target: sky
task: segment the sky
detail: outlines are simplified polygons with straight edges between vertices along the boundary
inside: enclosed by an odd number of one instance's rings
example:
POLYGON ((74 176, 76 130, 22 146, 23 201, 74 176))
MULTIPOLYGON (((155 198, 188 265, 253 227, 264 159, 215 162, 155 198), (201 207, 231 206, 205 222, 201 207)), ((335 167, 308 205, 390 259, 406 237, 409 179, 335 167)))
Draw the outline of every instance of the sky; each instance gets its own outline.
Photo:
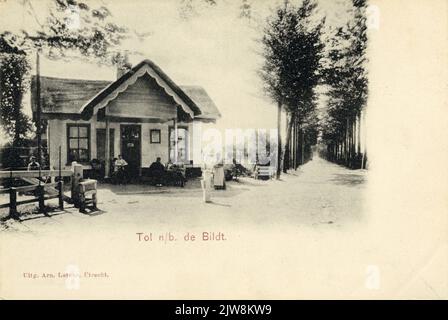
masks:
MULTIPOLYGON (((122 43, 123 49, 142 53, 138 55, 130 54, 130 62, 134 65, 144 59, 150 59, 158 65, 179 85, 200 85, 204 87, 219 109, 223 117, 215 124, 219 128, 276 128, 276 105, 263 93, 262 84, 257 74, 262 64, 258 40, 261 36, 262 24, 275 6, 284 1, 251 1, 253 18, 249 21, 238 17, 241 0, 221 0, 213 7, 202 5, 200 0, 192 0, 196 5, 196 15, 188 19, 180 19, 181 0, 135 0, 131 1, 113 0, 104 0, 85 1, 92 7, 105 5, 112 13, 114 22, 141 33, 150 35, 143 41, 133 39, 122 43)), ((31 32, 39 28, 39 24, 44 23, 49 4, 49 0, 8 0, 0 5, 0 15, 4 29, 16 31, 22 29, 31 32)), ((117 72, 111 67, 106 67, 91 63, 52 61, 42 58, 41 63, 41 74, 45 76, 84 79, 114 80, 117 72)), ((319 2, 320 15, 326 16, 328 25, 339 25, 347 19, 346 11, 349 0, 329 0, 319 2)))

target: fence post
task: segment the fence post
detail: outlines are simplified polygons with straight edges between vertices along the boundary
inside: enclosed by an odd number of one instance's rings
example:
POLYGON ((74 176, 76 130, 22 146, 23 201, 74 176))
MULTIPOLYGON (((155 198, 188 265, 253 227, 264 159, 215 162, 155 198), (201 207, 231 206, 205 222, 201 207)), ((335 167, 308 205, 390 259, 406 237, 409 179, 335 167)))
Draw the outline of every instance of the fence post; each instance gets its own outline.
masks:
POLYGON ((78 208, 80 203, 79 198, 79 183, 83 177, 83 169, 82 165, 78 164, 74 161, 72 164, 73 173, 71 191, 71 197, 75 207, 78 208))
POLYGON ((63 182, 64 181, 60 180, 58 182, 58 187, 59 195, 58 193, 59 205, 59 209, 63 210, 64 209, 63 196, 63 182))
POLYGON ((93 207, 96 211, 97 207, 97 194, 96 192, 92 194, 92 199, 93 207))
POLYGON ((11 187, 9 191, 10 191, 9 213, 10 217, 17 220, 18 219, 17 206, 17 193, 16 188, 12 187, 11 187))
POLYGON ((95 191, 92 196, 93 207, 96 211, 97 209, 97 198, 98 200, 97 195, 97 181, 95 181, 94 186, 95 191))
POLYGON ((41 213, 45 213, 44 193, 44 188, 42 185, 38 185, 36 188, 37 196, 38 196, 39 212, 41 213))

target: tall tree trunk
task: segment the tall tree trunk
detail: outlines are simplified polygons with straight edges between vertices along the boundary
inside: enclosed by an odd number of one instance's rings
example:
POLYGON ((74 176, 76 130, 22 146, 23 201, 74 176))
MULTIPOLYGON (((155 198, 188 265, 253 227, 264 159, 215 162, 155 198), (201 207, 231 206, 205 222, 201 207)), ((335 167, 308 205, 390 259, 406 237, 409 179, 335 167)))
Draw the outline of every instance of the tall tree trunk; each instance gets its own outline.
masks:
POLYGON ((305 131, 302 127, 301 132, 301 164, 303 165, 305 162, 304 151, 305 153, 305 131))
POLYGON ((344 164, 345 160, 345 132, 344 134, 344 138, 341 142, 340 153, 340 163, 343 164, 344 164))
POLYGON ((363 129, 362 138, 364 142, 363 150, 361 150, 362 154, 362 160, 361 165, 362 169, 366 169, 367 167, 367 150, 366 131, 364 127, 365 127, 366 119, 366 115, 364 111, 361 115, 360 113, 360 119, 361 125, 363 129))
POLYGON ((338 163, 342 161, 343 155, 343 140, 341 140, 338 145, 338 163))
POLYGON ((345 165, 348 166, 349 164, 349 146, 350 148, 349 139, 349 120, 348 116, 346 120, 345 141, 345 165))
POLYGON ((336 143, 335 148, 335 160, 337 163, 339 148, 339 143, 336 143))
POLYGON ((345 158, 345 166, 349 167, 348 166, 349 162, 349 146, 350 148, 349 139, 349 121, 347 117, 346 122, 346 129, 345 144, 346 148, 345 153, 346 153, 345 158))
POLYGON ((335 161, 339 163, 341 155, 341 142, 338 142, 338 149, 336 159, 338 161, 335 161))
POLYGON ((298 140, 299 136, 298 131, 298 123, 297 118, 296 116, 294 123, 294 170, 297 170, 298 158, 298 140))
POLYGON ((285 149, 283 159, 283 172, 287 174, 287 171, 290 167, 290 163, 291 141, 292 127, 295 116, 292 113, 289 118, 288 124, 287 127, 287 134, 285 144, 285 149))
POLYGON ((352 119, 352 163, 354 168, 355 168, 356 160, 356 114, 352 119))
POLYGON ((352 140, 353 135, 352 132, 352 119, 353 118, 349 117, 348 124, 348 167, 351 168, 352 166, 352 162, 353 158, 352 149, 353 145, 352 140))
POLYGON ((287 166, 288 164, 288 169, 292 168, 293 162, 292 158, 293 150, 293 127, 291 122, 291 129, 287 129, 291 131, 288 146, 288 159, 287 166))
POLYGON ((346 160, 346 131, 344 131, 344 139, 342 143, 341 157, 341 161, 345 166, 346 160))
POLYGON ((336 162, 339 162, 339 154, 340 150, 339 152, 340 146, 340 142, 338 142, 336 148, 336 162))
POLYGON ((358 149, 357 153, 361 153, 361 112, 358 112, 357 119, 358 123, 357 140, 357 149, 358 149))
POLYGON ((296 163, 295 159, 296 155, 296 149, 295 145, 296 141, 296 137, 295 118, 294 121, 292 124, 292 128, 291 145, 292 146, 291 153, 291 168, 295 169, 295 165, 296 163))
POLYGON ((340 141, 338 147, 338 163, 342 161, 343 151, 343 141, 340 141))
POLYGON ((276 179, 280 179, 281 171, 281 158, 282 152, 281 133, 281 114, 282 106, 281 102, 278 102, 278 106, 277 123, 277 144, 278 142, 277 151, 277 162, 276 179))
POLYGON ((297 143, 298 141, 297 148, 298 149, 297 160, 298 166, 301 166, 302 164, 302 160, 301 162, 302 156, 302 129, 300 124, 298 124, 298 136, 297 143))

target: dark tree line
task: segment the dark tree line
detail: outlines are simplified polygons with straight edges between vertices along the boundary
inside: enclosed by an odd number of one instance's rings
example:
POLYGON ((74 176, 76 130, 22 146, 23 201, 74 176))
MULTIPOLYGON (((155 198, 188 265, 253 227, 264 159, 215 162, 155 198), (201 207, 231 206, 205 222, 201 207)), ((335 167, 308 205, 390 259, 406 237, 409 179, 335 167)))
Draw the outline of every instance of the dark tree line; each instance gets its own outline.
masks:
MULTIPOLYGON (((84 2, 75 0, 52 0, 51 5, 44 21, 39 21, 34 12, 34 8, 30 0, 24 0, 23 5, 28 7, 39 27, 37 31, 23 30, 17 32, 3 31, 0 35, 0 90, 1 94, 0 105, 1 114, 0 118, 2 127, 9 139, 7 152, 3 152, 2 159, 2 166, 13 167, 21 166, 20 159, 23 153, 20 149, 33 143, 28 137, 33 134, 32 120, 24 114, 22 101, 24 92, 29 89, 31 64, 36 54, 42 55, 50 59, 78 58, 95 61, 102 64, 117 65, 125 63, 125 56, 119 47, 120 43, 125 39, 134 35, 141 36, 124 27, 113 22, 111 13, 105 6, 93 7, 84 2)), ((34 121, 37 133, 41 131, 44 123, 39 121, 34 121)))
MULTIPOLYGON (((311 154, 311 146, 316 145, 319 133, 326 148, 325 157, 329 160, 344 164, 352 168, 359 168, 365 165, 365 156, 361 151, 359 132, 359 126, 361 122, 361 112, 365 107, 367 99, 366 49, 367 49, 366 0, 353 0, 353 16, 346 25, 336 29, 326 28, 332 32, 329 42, 323 43, 325 20, 318 17, 317 1, 305 0, 299 5, 287 1, 281 6, 277 7, 274 13, 267 20, 262 39, 264 63, 261 73, 267 94, 278 104, 278 114, 283 109, 288 115, 286 142, 282 150, 280 133, 278 152, 281 156, 283 171, 305 163, 311 154), (326 111, 319 114, 316 110, 317 86, 327 87, 328 104, 326 111)), ((280 132, 280 122, 278 117, 278 128, 280 132)), ((276 176, 280 175, 280 165, 276 176)))
POLYGON ((310 153, 310 146, 316 143, 317 132, 316 89, 321 77, 320 71, 322 55, 324 46, 321 40, 321 35, 325 20, 317 18, 317 2, 310 0, 304 0, 301 5, 286 2, 281 6, 277 7, 275 11, 267 20, 262 41, 264 64, 260 73, 265 85, 265 89, 273 101, 277 102, 278 110, 278 121, 277 125, 279 134, 278 141, 278 164, 282 159, 282 165, 277 165, 277 177, 280 177, 281 166, 285 172, 290 168, 295 168, 306 161, 310 153), (280 130, 280 114, 283 108, 286 112, 288 118, 286 139, 284 149, 282 149, 280 130))
POLYGON ((327 112, 321 124, 324 142, 326 146, 325 156, 328 160, 339 163, 351 168, 365 168, 366 160, 366 153, 362 152, 360 142, 361 140, 359 126, 362 122, 361 115, 366 106, 368 90, 368 85, 366 65, 367 36, 366 15, 366 0, 353 0, 354 17, 344 26, 336 30, 329 45, 330 48, 324 73, 325 82, 329 85, 329 98, 327 112))
POLYGON ((0 124, 7 139, 9 140, 2 154, 1 162, 3 166, 9 167, 13 167, 20 164, 20 150, 27 146, 28 136, 32 127, 30 119, 23 111, 23 97, 29 87, 28 75, 30 67, 28 61, 24 52, 13 47, 0 38, 0 124))

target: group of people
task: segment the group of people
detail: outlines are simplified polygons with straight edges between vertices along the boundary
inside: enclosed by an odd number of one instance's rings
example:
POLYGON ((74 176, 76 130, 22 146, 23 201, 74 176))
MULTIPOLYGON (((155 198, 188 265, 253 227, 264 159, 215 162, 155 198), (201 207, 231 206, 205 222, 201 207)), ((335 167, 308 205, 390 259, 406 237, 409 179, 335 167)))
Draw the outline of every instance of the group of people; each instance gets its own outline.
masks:
MULTIPOLYGON (((127 179, 126 168, 128 164, 125 159, 123 159, 121 155, 118 155, 118 158, 114 160, 113 167, 113 177, 115 181, 119 184, 125 183, 127 179)), ((165 166, 161 162, 161 158, 157 157, 155 162, 152 163, 149 168, 149 171, 152 177, 154 178, 156 186, 162 186, 162 179, 165 172, 165 166)))
MULTIPOLYGON (((126 160, 122 158, 122 155, 118 155, 118 157, 114 159, 113 164, 113 170, 112 177, 117 184, 123 184, 127 182, 127 175, 126 168, 128 164, 126 160)), ((166 171, 164 166, 161 161, 161 157, 157 157, 155 162, 150 165, 149 170, 150 175, 154 178, 155 185, 159 187, 162 186, 163 177, 166 171)), ((40 169, 40 164, 36 160, 36 156, 31 156, 27 168, 28 171, 40 169)))

